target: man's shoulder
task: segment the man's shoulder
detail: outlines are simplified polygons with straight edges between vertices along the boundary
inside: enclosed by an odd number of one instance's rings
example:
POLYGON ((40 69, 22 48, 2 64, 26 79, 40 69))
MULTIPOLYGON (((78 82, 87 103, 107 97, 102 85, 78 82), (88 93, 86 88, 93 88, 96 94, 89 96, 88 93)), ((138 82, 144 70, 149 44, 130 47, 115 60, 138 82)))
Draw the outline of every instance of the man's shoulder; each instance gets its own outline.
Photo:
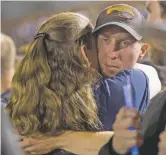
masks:
POLYGON ((105 80, 103 81, 107 81, 109 83, 116 83, 114 84, 121 83, 125 83, 126 85, 126 81, 129 77, 131 79, 131 83, 134 79, 135 80, 139 79, 140 83, 141 82, 148 80, 147 76, 143 73, 145 72, 143 72, 139 69, 134 68, 130 69, 121 71, 113 77, 103 79, 105 80))
POLYGON ((147 71, 151 72, 155 74, 157 73, 156 69, 152 66, 144 64, 136 63, 134 67, 134 69, 139 69, 143 71, 143 72, 147 72, 147 71))

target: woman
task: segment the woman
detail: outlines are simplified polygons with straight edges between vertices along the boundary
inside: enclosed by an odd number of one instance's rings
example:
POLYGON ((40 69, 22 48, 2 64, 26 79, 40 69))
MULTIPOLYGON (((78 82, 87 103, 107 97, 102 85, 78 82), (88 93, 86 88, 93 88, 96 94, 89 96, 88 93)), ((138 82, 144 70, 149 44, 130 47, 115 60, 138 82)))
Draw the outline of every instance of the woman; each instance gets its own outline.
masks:
POLYGON ((83 131, 98 131, 101 127, 97 114, 97 106, 94 100, 91 87, 97 76, 96 72, 91 68, 84 52, 90 48, 90 44, 92 28, 90 21, 85 17, 76 13, 65 12, 57 15, 47 21, 40 27, 39 31, 32 42, 26 55, 17 69, 13 78, 13 85, 12 96, 7 107, 13 123, 20 135, 31 137, 35 137, 47 135, 53 136, 61 133, 66 130, 83 131))

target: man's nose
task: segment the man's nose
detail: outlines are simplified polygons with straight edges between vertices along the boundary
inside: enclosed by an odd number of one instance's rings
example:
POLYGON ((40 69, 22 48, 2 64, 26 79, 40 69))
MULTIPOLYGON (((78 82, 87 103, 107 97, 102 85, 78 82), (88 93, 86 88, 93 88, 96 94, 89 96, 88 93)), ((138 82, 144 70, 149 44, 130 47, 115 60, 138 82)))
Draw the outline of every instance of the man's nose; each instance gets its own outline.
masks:
POLYGON ((112 60, 117 59, 119 57, 119 53, 116 51, 110 51, 109 56, 112 60))
POLYGON ((108 50, 108 54, 109 58, 113 59, 117 59, 118 57, 118 52, 116 50, 116 42, 115 38, 112 38, 109 45, 108 50))

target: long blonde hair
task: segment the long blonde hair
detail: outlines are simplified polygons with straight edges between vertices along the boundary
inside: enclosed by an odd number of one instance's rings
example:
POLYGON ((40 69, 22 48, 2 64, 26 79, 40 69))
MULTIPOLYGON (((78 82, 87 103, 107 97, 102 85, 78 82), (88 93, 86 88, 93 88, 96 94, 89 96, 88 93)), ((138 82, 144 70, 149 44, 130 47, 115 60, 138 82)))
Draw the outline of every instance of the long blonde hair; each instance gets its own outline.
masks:
POLYGON ((91 86, 95 82, 97 74, 83 57, 80 52, 80 48, 83 44, 89 49, 91 42, 92 28, 93 28, 88 18, 76 13, 67 12, 56 15, 43 24, 31 45, 24 59, 23 59, 15 73, 13 80, 13 87, 12 96, 8 105, 7 108, 12 119, 14 125, 18 130, 19 133, 23 135, 27 135, 39 132, 43 134, 56 135, 60 133, 66 129, 78 131, 82 131, 86 130, 91 131, 95 131, 100 129, 100 122, 97 115, 97 106, 94 100, 93 94, 91 86))

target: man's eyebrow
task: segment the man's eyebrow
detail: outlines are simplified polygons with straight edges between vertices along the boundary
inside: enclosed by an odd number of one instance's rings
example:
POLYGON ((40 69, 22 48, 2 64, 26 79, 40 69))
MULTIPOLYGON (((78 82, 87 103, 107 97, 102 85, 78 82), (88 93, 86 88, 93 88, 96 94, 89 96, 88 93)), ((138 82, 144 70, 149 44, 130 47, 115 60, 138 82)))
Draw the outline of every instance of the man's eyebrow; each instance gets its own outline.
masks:
POLYGON ((112 35, 108 35, 100 33, 99 36, 102 37, 110 37, 112 35))
POLYGON ((123 38, 132 36, 128 33, 117 33, 110 36, 113 37, 122 37, 123 38))
POLYGON ((112 34, 107 34, 101 33, 98 35, 105 37, 112 37, 110 38, 115 37, 120 37, 118 36, 123 37, 132 37, 131 34, 122 32, 114 34, 110 35, 112 34))

